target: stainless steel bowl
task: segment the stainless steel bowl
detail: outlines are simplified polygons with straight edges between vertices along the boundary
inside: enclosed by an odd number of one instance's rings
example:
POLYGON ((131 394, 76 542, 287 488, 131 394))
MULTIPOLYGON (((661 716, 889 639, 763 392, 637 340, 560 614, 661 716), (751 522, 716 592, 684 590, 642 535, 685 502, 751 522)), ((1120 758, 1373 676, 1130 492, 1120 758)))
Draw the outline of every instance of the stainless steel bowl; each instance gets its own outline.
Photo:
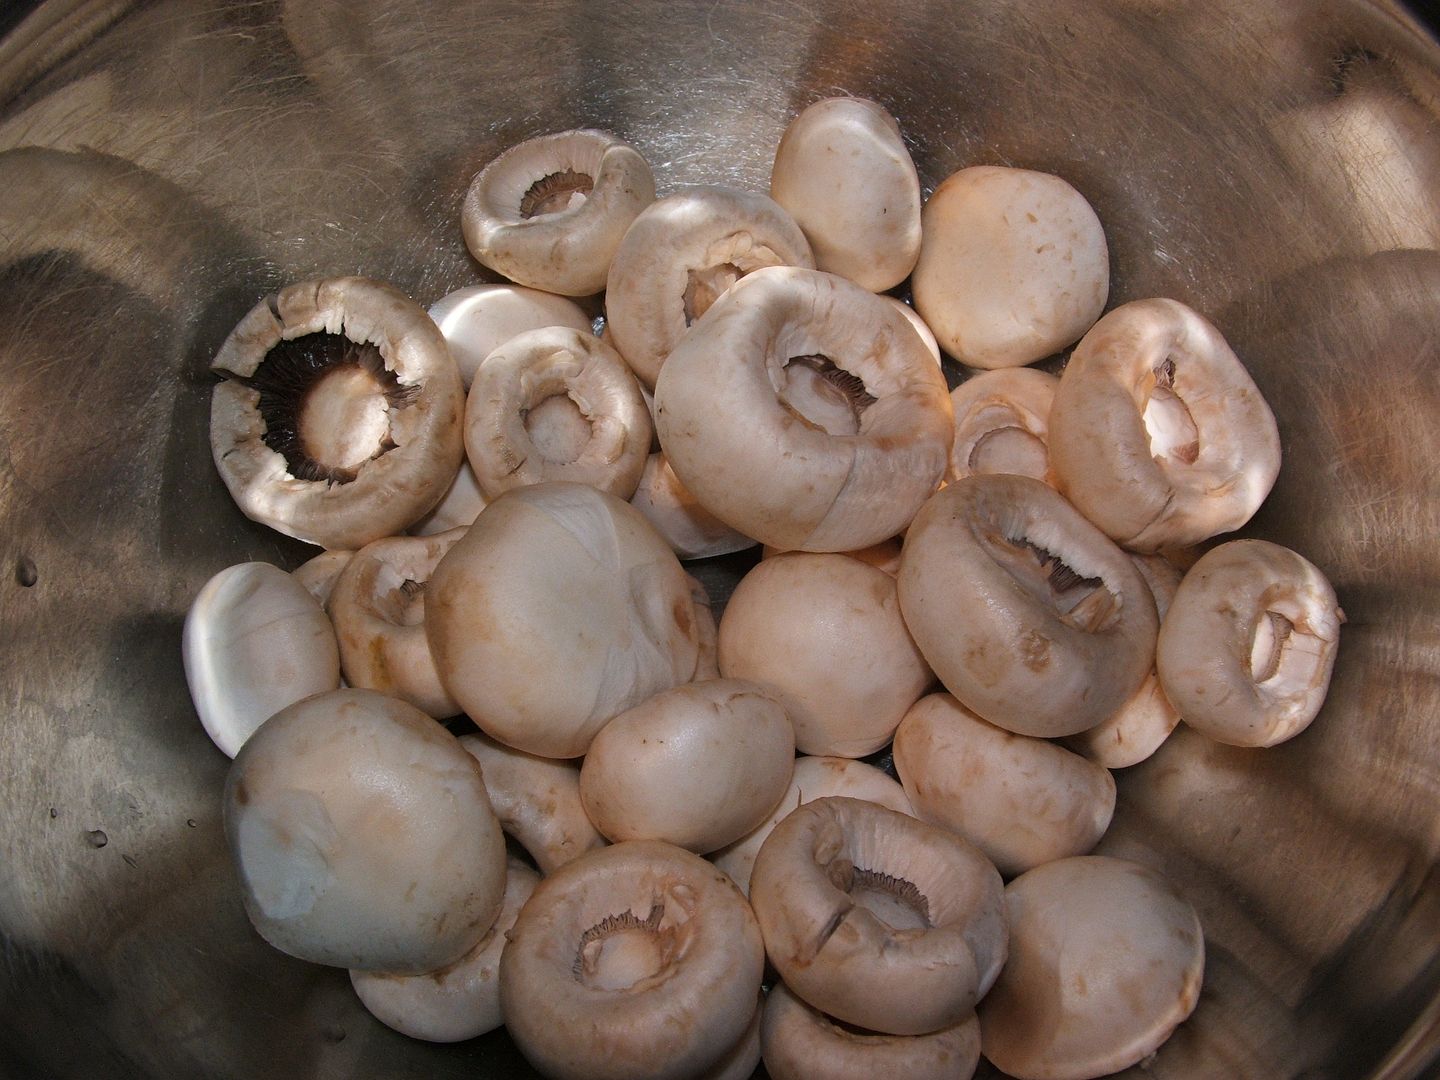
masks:
POLYGON ((179 631, 186 606, 212 572, 246 558, 296 565, 306 552, 240 517, 214 474, 207 443, 210 356, 237 318, 265 291, 297 278, 355 272, 391 280, 424 302, 485 276, 462 247, 457 212, 471 174, 504 147, 533 134, 582 125, 614 129, 647 153, 662 187, 718 181, 762 190, 781 129, 810 100, 840 92, 875 97, 899 117, 927 188, 968 163, 1024 165, 1065 175, 1098 209, 1113 251, 1112 303, 1155 294, 1180 298, 1215 320, 1250 367, 1278 416, 1286 460, 1273 496, 1246 532, 1295 547, 1330 574, 1349 617, 1328 706, 1304 736, 1271 751, 1230 750, 1181 731, 1155 759, 1121 775, 1118 820, 1101 849, 1161 867, 1197 905, 1208 937, 1206 985, 1196 1014, 1138 1075, 1169 1078, 1415 1078, 1436 1055, 1440 1034, 1440 49, 1392 3, 1330 0, 831 0, 663 3, 175 0, 150 3, 49 0, 0 42, 0 605, 0 662, 8 707, 0 733, 0 1052, 21 1076, 291 1077, 524 1075, 503 1033, 451 1048, 412 1043, 368 1018, 341 972, 304 965, 267 948, 245 922, 220 828, 219 792, 227 764, 198 726, 180 670, 179 631))

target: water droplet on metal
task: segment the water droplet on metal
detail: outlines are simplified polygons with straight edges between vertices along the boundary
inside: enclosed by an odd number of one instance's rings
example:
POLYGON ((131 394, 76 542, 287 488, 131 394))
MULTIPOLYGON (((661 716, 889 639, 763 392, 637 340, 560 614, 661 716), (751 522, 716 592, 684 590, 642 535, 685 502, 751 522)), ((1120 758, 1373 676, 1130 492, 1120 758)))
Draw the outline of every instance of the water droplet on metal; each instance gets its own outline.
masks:
POLYGON ((30 588, 38 582, 38 571, 33 560, 27 556, 22 555, 17 560, 14 573, 16 582, 23 587, 30 588))
POLYGON ((58 810, 54 807, 49 807, 49 817, 53 820, 58 817, 58 810))
POLYGON ((108 836, 103 830, 97 829, 87 832, 86 837, 88 843, 94 848, 103 848, 108 844, 109 840, 108 836))
POLYGON ((197 828, 197 821, 192 818, 186 820, 186 825, 191 828, 197 828))

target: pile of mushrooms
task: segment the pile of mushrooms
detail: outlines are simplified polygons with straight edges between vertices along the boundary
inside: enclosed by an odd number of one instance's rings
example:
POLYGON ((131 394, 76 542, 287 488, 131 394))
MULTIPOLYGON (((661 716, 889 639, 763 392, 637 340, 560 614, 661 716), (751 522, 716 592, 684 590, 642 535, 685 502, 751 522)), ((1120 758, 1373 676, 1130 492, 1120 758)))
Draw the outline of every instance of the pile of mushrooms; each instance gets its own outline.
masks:
POLYGON ((1269 746, 1300 734, 1321 709, 1344 616, 1321 570, 1265 540, 1211 541, 1249 521, 1279 473, 1280 434, 1259 390, 1216 327, 1174 299, 1107 305, 1110 267, 1102 224, 1082 194, 1058 176, 983 165, 959 170, 925 200, 898 123, 876 102, 836 97, 802 111, 778 145, 769 194, 702 186, 663 195, 638 149, 603 131, 550 134, 509 149, 479 174, 464 201, 463 234, 476 259, 512 283, 468 286, 425 309, 387 285, 353 277, 295 284, 257 303, 219 350, 211 435, 216 465, 244 514, 326 549, 292 574, 256 563, 223 569, 198 595, 184 626, 184 666, 203 729, 233 761, 224 794, 226 830, 251 921, 266 941, 296 957, 349 969, 359 999, 381 1022, 421 1040, 466 1040, 503 1024, 534 1067, 555 1078, 748 1077, 762 1058, 773 1077, 970 1077, 981 1054, 1017 1079, 1084 1080, 1129 1067, 1153 1052, 1196 1007, 1205 959, 1198 913, 1154 868, 1093 854, 1117 809, 1113 772, 1149 757, 1180 721, 1233 746, 1269 746), (764 545, 719 616, 683 561, 764 545), (603 321, 574 302, 605 288, 603 321))

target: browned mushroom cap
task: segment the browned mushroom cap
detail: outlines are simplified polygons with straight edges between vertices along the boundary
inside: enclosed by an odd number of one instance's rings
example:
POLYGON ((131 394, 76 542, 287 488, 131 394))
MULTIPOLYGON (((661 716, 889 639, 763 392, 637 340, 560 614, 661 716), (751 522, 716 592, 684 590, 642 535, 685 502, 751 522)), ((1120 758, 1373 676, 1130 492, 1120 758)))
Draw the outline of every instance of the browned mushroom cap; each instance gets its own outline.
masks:
POLYGON ((458 372, 438 329, 421 308, 390 286, 359 277, 294 284, 266 298, 247 314, 222 345, 212 367, 228 377, 213 390, 210 443, 216 466, 244 514, 291 536, 329 548, 353 548, 401 531, 439 502, 462 461, 461 419, 464 405, 458 372))
POLYGON ((991 986, 1006 957, 1006 935, 1001 878, 991 863, 968 841, 905 815, 859 800, 833 796, 804 804, 779 823, 762 847, 750 882, 750 899, 763 933, 768 957, 788 986, 811 1005, 843 1021, 878 1032, 915 1035, 939 1030, 960 1021, 991 986))
POLYGON ((1342 614, 1330 583, 1316 566, 1287 548, 1261 540, 1240 540, 1220 545, 1203 555, 1183 578, 1161 630, 1156 662, 1162 686, 1186 723, 1218 741, 1238 746, 1270 746, 1300 734, 1312 721, 1325 700, 1336 656, 1342 614))
POLYGON ((643 157, 632 147, 608 133, 592 130, 573 130, 530 139, 502 153, 475 177, 462 207, 462 229, 468 249, 484 265, 521 284, 568 296, 585 296, 604 290, 610 262, 628 227, 655 196, 653 176, 643 157))
POLYGON ((1106 314, 1077 346, 1062 375, 1051 413, 1051 459, 1059 487, 1085 516, 1122 545, 1142 552, 1189 545, 1244 525, 1271 490, 1280 466, 1280 445, 1274 417, 1247 371, 1214 326, 1185 305, 1164 298, 1131 302, 1106 314))
POLYGON ((771 990, 766 1003, 761 1035, 763 1060, 771 1080, 808 1080, 817 1076, 832 1080, 870 1080, 881 1077, 905 1077, 909 1080, 970 1080, 980 1057, 980 1036, 977 1018, 972 1011, 952 1025, 930 1034, 909 1036, 878 1034, 836 1023, 779 984, 771 990))
POLYGON ((446 729, 411 705, 368 690, 338 690, 313 696, 277 713, 244 744, 231 767, 224 792, 225 826, 247 913, 260 934, 279 950, 308 961, 355 969, 410 973, 430 972, 456 961, 482 938, 499 912, 505 882, 504 839, 488 801, 479 767, 446 729))
POLYGON ((607 330, 626 361, 644 382, 653 387, 670 352, 686 332, 733 283, 756 270, 773 266, 814 267, 810 248, 799 227, 785 210, 765 195, 718 187, 690 188, 658 200, 638 216, 616 252, 606 287, 607 330))
POLYGON ((1194 910, 1159 873, 1134 863, 1107 857, 1083 856, 1051 862, 1020 876, 1007 887, 1005 897, 1010 926, 1010 957, 993 990, 978 1007, 983 1054, 999 1069, 1022 1080, 1090 1080, 1131 1066, 1158 1048, 1193 1010, 1199 997, 1204 964, 1203 932, 1194 910))
POLYGON ((986 370, 964 381, 950 393, 957 431, 951 452, 949 480, 972 475, 1003 473, 1027 475, 1050 483, 1048 440, 1050 410, 1059 379, 1055 376, 1029 367, 986 370))
POLYGON ((953 417, 943 376, 908 323, 884 300, 837 276, 778 266, 750 274, 730 289, 687 334, 669 357, 656 386, 657 428, 672 469, 707 509, 743 533, 780 548, 840 552, 864 547, 900 533, 943 476, 953 432, 953 417))
POLYGON ((652 436, 652 423, 637 381, 617 352, 592 334, 557 326, 528 331, 506 342, 488 356, 474 375, 465 410, 465 442, 467 454, 483 493, 491 499, 508 490, 530 484, 561 480, 587 484, 627 500, 634 493, 645 465, 652 436))
POLYGON ((425 633, 425 588, 437 564, 464 533, 463 528, 428 537, 394 537, 372 542, 355 554, 337 580, 327 606, 339 646, 342 669, 350 686, 378 691, 403 699, 436 719, 457 715, 462 710, 441 684, 425 633))
POLYGON ((676 1080, 697 1075, 730 1051, 752 1021, 764 966, 764 947, 752 912, 728 878, 698 856, 661 842, 633 841, 597 850, 566 865, 541 883, 517 919, 501 961, 501 1003, 510 1033, 526 1058, 545 1075, 566 1080, 676 1080))
POLYGON ((934 694, 921 699, 907 713, 896 732, 893 751, 896 768, 918 818, 963 836, 982 850, 1005 876, 1012 876, 1054 859, 1088 853, 1107 831, 1115 808, 1116 786, 1108 770, 1046 740, 1012 734, 977 717, 948 694, 934 694))
POLYGON ((942 683, 961 702, 993 724, 1019 734, 1051 738, 1086 730, 1111 715, 1135 692, 1152 666, 1158 622, 1150 591, 1129 557, 1052 489, 1036 479, 1014 475, 970 476, 940 491, 922 508, 907 534, 898 581, 900 603, 907 628, 942 683))

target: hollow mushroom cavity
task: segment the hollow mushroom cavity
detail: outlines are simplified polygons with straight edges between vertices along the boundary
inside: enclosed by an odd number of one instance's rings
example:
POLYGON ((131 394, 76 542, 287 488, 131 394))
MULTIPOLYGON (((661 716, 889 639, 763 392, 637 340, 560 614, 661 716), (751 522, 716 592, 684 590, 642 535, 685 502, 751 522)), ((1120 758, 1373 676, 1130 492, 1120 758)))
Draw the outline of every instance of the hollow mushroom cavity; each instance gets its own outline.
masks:
POLYGON ((951 454, 949 479, 953 481, 970 475, 1002 473, 1025 475, 1051 483, 1048 444, 1049 414, 1059 378, 1030 367, 985 370, 964 381, 950 393, 957 431, 951 454))

